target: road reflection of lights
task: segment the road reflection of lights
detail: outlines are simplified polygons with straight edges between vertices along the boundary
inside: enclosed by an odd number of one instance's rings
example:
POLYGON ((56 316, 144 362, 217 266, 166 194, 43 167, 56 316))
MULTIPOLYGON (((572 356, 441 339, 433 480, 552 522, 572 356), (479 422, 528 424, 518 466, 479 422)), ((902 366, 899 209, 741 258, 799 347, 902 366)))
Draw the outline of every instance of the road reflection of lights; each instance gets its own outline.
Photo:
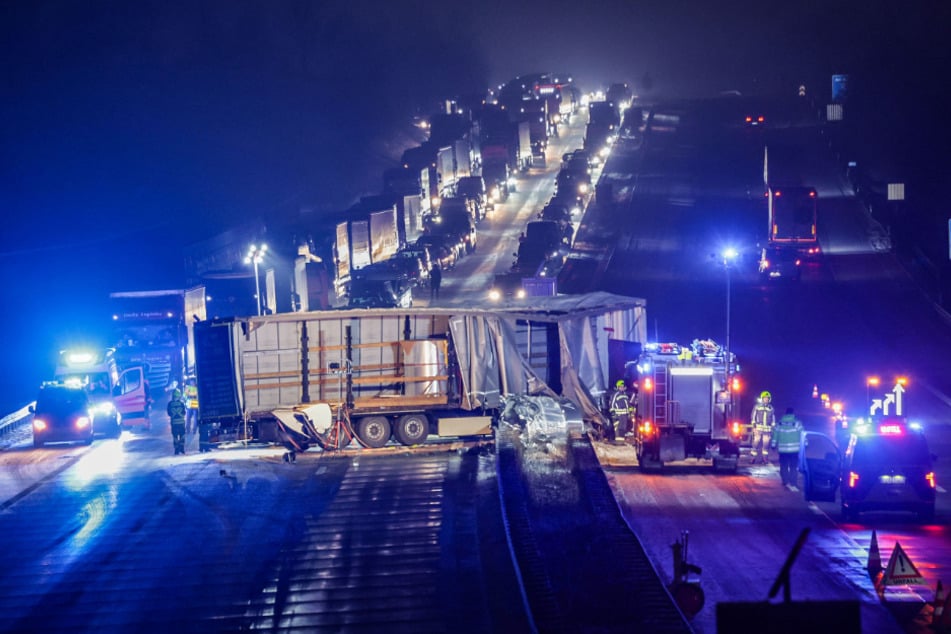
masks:
POLYGON ((85 455, 69 472, 67 483, 72 490, 81 490, 97 478, 113 476, 120 472, 126 460, 126 456, 122 440, 108 442, 96 447, 85 455))
POLYGON ((108 503, 104 496, 100 496, 88 502, 83 508, 81 512, 84 517, 84 523, 81 529, 72 537, 72 546, 75 548, 81 548, 93 537, 98 527, 102 525, 110 509, 115 506, 115 498, 108 503))

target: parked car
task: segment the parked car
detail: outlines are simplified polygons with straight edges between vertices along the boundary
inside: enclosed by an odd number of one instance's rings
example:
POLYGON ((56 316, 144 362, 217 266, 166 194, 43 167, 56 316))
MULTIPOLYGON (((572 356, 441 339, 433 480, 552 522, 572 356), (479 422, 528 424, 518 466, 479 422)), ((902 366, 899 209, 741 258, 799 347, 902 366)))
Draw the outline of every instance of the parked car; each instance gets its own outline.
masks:
POLYGON ((765 281, 776 280, 800 281, 802 272, 802 259, 795 249, 772 246, 762 249, 758 265, 761 278, 765 281))
POLYGON ((443 270, 449 270, 453 268, 458 260, 461 256, 462 248, 458 242, 447 236, 439 234, 426 234, 418 238, 416 242, 416 247, 428 249, 434 261, 438 261, 443 270))
MULTIPOLYGON (((91 445, 95 437, 94 414, 86 389, 80 385, 69 385, 65 383, 46 383, 40 388, 35 405, 30 407, 33 418, 33 446, 39 448, 50 442, 80 442, 91 445)), ((119 431, 118 422, 114 422, 114 430, 119 431)), ((107 416, 100 416, 104 424, 107 416)), ((112 420, 116 421, 114 407, 112 420)))
POLYGON ((875 511, 894 511, 915 513, 924 522, 932 521, 935 513, 936 477, 933 467, 934 455, 930 453, 926 439, 921 429, 901 418, 882 418, 856 424, 844 453, 837 447, 833 439, 818 432, 803 433, 800 455, 800 469, 804 475, 804 493, 807 499, 834 499, 835 489, 839 489, 843 516, 850 521, 856 521, 861 513, 875 511))
POLYGON ((398 280, 392 280, 356 277, 351 282, 348 308, 410 308, 413 303, 412 285, 406 284, 398 280))

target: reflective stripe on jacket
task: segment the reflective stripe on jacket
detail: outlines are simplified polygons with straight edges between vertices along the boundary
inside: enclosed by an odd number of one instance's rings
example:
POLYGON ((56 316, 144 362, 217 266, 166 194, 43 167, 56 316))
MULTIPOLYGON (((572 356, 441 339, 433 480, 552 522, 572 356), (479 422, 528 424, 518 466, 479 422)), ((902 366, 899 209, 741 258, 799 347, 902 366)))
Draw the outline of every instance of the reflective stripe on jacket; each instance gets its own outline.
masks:
POLYGON ((778 453, 798 453, 800 447, 800 443, 802 428, 800 421, 791 415, 784 415, 780 420, 779 424, 774 431, 774 437, 778 453))
POLYGON ((610 408, 613 415, 629 414, 630 402, 626 392, 616 392, 612 398, 610 408))
POLYGON ((757 404, 754 408, 751 415, 751 422, 755 428, 762 430, 768 430, 773 428, 776 424, 774 411, 772 405, 757 404))

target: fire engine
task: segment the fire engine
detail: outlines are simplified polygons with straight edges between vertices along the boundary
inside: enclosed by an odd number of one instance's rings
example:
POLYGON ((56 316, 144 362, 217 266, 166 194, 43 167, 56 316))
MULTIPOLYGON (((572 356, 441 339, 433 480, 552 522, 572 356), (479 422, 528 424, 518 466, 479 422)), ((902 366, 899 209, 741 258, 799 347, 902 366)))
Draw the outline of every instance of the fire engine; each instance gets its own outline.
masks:
POLYGON ((636 400, 636 427, 634 441, 640 469, 660 468, 665 464, 693 458, 711 460, 715 470, 736 472, 745 426, 735 417, 739 412, 739 395, 740 383, 735 356, 711 340, 695 340, 690 346, 673 343, 646 344, 637 361, 638 393, 636 400))

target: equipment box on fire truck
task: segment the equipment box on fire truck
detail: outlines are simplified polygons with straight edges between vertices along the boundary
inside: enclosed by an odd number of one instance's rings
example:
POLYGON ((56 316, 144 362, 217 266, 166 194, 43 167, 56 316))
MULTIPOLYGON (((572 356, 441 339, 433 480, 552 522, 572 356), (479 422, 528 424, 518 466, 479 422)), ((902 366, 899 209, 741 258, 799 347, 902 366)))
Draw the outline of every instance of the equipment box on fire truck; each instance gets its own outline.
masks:
POLYGON ((636 364, 639 390, 637 397, 635 443, 639 464, 642 469, 659 468, 665 464, 693 458, 711 460, 716 470, 735 471, 740 453, 739 448, 744 426, 732 419, 738 411, 735 356, 711 341, 696 341, 686 346, 670 343, 646 345, 636 364))

